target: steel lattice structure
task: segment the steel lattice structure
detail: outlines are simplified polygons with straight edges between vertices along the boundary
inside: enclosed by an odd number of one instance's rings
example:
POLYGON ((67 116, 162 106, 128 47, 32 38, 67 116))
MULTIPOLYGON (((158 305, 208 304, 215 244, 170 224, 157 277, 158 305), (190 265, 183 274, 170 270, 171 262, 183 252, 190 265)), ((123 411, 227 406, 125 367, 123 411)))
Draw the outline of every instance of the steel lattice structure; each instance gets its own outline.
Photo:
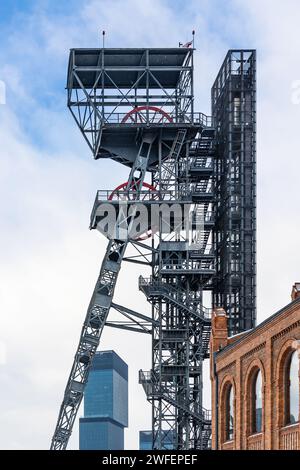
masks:
MULTIPOLYGON (((211 309, 204 306, 203 291, 213 291, 214 304, 233 308, 231 295, 234 278, 229 282, 224 280, 223 250, 229 260, 232 250, 224 239, 233 227, 230 205, 225 205, 223 200, 227 177, 231 173, 233 144, 228 142, 226 133, 239 130, 239 139, 248 141, 255 122, 253 107, 250 123, 244 119, 248 94, 246 90, 246 70, 255 77, 253 53, 246 65, 242 51, 242 73, 233 75, 231 68, 225 78, 218 78, 213 88, 213 114, 217 127, 206 114, 194 112, 193 67, 193 49, 184 47, 155 49, 71 49, 68 72, 68 107, 96 159, 110 158, 130 168, 128 180, 114 190, 98 191, 91 214, 90 229, 97 229, 108 238, 108 246, 87 312, 50 449, 66 449, 88 377, 91 363, 105 325, 152 335, 152 367, 150 371, 139 371, 139 379, 152 406, 153 449, 165 449, 172 441, 174 449, 203 449, 209 447, 210 431, 210 414, 202 406, 202 363, 209 355, 209 345, 211 309), (139 277, 139 288, 153 307, 149 317, 112 301, 122 261, 148 266, 152 275, 148 278, 139 277), (240 77, 241 90, 239 115, 241 124, 238 128, 230 121, 236 118, 238 100, 227 114, 227 100, 236 77, 240 77), (108 318, 111 307, 124 316, 124 322, 115 322, 108 318), (112 209, 117 215, 112 232, 108 230, 107 213, 112 209), (146 225, 139 222, 142 211, 146 225), (153 211, 157 215, 153 223, 153 211)), ((234 233, 238 233, 244 258, 241 262, 248 266, 248 240, 244 225, 240 224, 234 233)), ((248 327, 256 316, 238 308, 239 317, 238 330, 248 327)), ((239 168, 248 176, 248 145, 239 168)), ((245 199, 245 221, 254 215, 255 205, 247 213, 249 201, 245 199)), ((255 244, 253 240, 251 255, 251 266, 255 258, 255 244)), ((246 299, 250 291, 241 290, 238 294, 246 299)), ((255 284, 253 280, 251 295, 255 298, 255 284)), ((241 178, 239 190, 246 188, 241 178)), ((230 317, 234 318, 233 310, 229 310, 230 317)), ((230 103, 237 95, 231 94, 230 103)), ((251 88, 252 99, 255 91, 251 88)))

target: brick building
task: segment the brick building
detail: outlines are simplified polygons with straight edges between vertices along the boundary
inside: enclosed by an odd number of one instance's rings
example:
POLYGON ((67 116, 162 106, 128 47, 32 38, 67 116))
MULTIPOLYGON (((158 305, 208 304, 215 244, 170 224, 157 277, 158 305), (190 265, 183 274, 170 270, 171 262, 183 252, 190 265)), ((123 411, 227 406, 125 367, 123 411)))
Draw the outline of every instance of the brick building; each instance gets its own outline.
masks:
POLYGON ((226 312, 222 309, 217 309, 213 312, 211 343, 212 419, 212 448, 224 450, 228 449, 269 450, 274 449, 291 450, 300 449, 299 398, 300 321, 300 282, 293 286, 291 303, 253 329, 232 337, 228 337, 226 312))

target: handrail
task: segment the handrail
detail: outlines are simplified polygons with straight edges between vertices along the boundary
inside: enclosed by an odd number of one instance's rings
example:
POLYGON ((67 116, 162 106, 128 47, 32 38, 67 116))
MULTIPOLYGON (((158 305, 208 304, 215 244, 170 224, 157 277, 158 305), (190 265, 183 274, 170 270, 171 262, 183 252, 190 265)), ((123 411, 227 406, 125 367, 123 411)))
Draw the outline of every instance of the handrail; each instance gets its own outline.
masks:
POLYGON ((178 259, 173 259, 165 260, 164 263, 163 268, 169 269, 172 268, 180 266, 184 267, 188 266, 192 268, 193 269, 212 269, 214 264, 213 260, 208 259, 204 259, 198 260, 190 258, 191 259, 186 260, 185 258, 184 260, 178 259))
MULTIPOLYGON (((144 286, 149 287, 157 287, 161 289, 168 295, 172 297, 174 294, 174 301, 181 302, 178 298, 178 295, 183 292, 177 287, 175 287, 170 284, 165 283, 155 279, 151 276, 149 278, 145 278, 140 275, 139 278, 139 288, 144 286)), ((191 299, 191 303, 187 303, 185 307, 189 310, 193 309, 196 309, 195 312, 201 315, 206 319, 209 320, 211 319, 212 309, 207 308, 201 305, 200 312, 197 312, 197 308, 199 308, 199 302, 195 299, 191 299)))
MULTIPOLYGON (((135 198, 135 192, 132 190, 128 191, 123 189, 119 190, 106 189, 108 190, 98 190, 96 194, 96 202, 101 202, 105 201, 112 202, 115 200, 126 202, 135 201, 134 196, 135 198), (129 195, 131 199, 128 198, 129 195)), ((174 199, 174 193, 170 190, 164 190, 162 191, 158 190, 154 190, 148 189, 150 190, 141 190, 138 192, 139 196, 139 200, 136 202, 150 201, 154 200, 157 201, 161 199, 166 196, 174 199)))
MULTIPOLYGON (((170 119, 163 119, 162 115, 156 111, 149 109, 144 113, 137 113, 136 116, 132 117, 124 122, 124 118, 128 117, 128 112, 104 112, 102 115, 102 125, 109 124, 131 127, 132 126, 150 125, 157 124, 170 127, 175 124, 182 124, 201 125, 205 127, 212 127, 213 122, 212 117, 200 112, 181 112, 171 111, 173 112, 166 111, 168 114, 170 119)), ((77 102, 71 102, 70 106, 82 106, 82 101, 79 105, 77 102)))
MULTIPOLYGON (((153 369, 146 371, 145 371, 141 369, 139 371, 139 383, 143 385, 146 392, 147 394, 147 390, 152 393, 159 384, 157 377, 154 370, 153 369)), ((211 422, 211 411, 203 407, 201 407, 200 412, 200 417, 201 417, 203 421, 211 422)), ((164 387, 160 386, 162 392, 167 394, 166 396, 168 397, 168 390, 164 387)), ((191 412, 194 413, 193 409, 191 412)), ((169 397, 170 398, 172 399, 172 397, 169 397)))

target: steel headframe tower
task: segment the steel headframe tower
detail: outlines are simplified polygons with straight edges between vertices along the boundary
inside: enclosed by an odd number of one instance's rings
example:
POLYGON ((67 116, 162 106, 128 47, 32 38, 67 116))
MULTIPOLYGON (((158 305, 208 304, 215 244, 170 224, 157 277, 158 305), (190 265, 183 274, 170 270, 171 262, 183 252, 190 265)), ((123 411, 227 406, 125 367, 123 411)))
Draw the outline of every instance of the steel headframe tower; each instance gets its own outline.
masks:
MULTIPOLYGON (((87 312, 50 449, 65 449, 82 399, 92 360, 99 344, 104 325, 152 335, 152 370, 139 372, 139 379, 152 406, 153 449, 169 448, 172 441, 174 449, 204 449, 210 444, 210 415, 202 406, 202 362, 209 354, 210 310, 203 306, 203 291, 214 291, 215 306, 225 301, 225 308, 232 308, 238 297, 233 298, 233 280, 224 281, 226 267, 221 259, 224 251, 229 264, 235 260, 231 232, 235 226, 231 214, 231 203, 222 201, 225 193, 228 202, 233 195, 230 181, 234 144, 233 132, 238 130, 243 150, 239 155, 239 190, 248 191, 248 164, 254 164, 246 150, 250 139, 248 129, 254 132, 254 113, 249 119, 249 92, 253 101, 254 93, 247 76, 255 77, 254 51, 247 62, 241 61, 242 73, 226 69, 213 87, 213 113, 217 123, 216 134, 210 118, 194 111, 193 76, 193 48, 143 49, 73 49, 70 53, 68 73, 68 106, 92 152, 95 159, 110 158, 130 168, 128 180, 113 190, 98 191, 91 215, 90 229, 97 229, 108 238, 108 246, 87 312), (122 261, 150 266, 150 278, 139 277, 139 287, 152 305, 152 315, 148 316, 113 302, 113 296, 122 261), (117 322, 107 319, 111 307, 126 319, 117 322), (107 217, 112 212, 116 215, 112 225, 107 217), (215 248, 218 254, 217 277, 215 267, 215 248), (217 213, 216 232, 212 234, 217 213), (213 187, 215 177, 217 185, 216 194, 213 187), (234 100, 239 90, 240 101, 234 100), (233 92, 232 88, 238 84, 240 88, 233 92), (232 122, 238 114, 240 122, 232 122), (231 115, 225 114, 229 105, 231 115)), ((251 215, 246 209, 249 204, 247 191, 243 204, 243 221, 237 227, 234 240, 239 240, 241 263, 248 263, 248 229, 245 225, 251 215)), ((245 310, 241 308, 238 328, 242 329, 251 323, 244 323, 245 310)), ((252 264, 255 250, 254 243, 250 256, 252 264)), ((230 317, 234 317, 233 310, 229 310, 230 317)))
POLYGON ((254 327, 256 320, 256 50, 230 50, 226 56, 219 73, 212 88, 212 114, 216 128, 216 136, 217 150, 215 162, 216 196, 216 224, 214 232, 214 242, 216 250, 216 264, 217 274, 214 285, 213 298, 214 305, 223 307, 229 318, 229 330, 232 335, 254 327))

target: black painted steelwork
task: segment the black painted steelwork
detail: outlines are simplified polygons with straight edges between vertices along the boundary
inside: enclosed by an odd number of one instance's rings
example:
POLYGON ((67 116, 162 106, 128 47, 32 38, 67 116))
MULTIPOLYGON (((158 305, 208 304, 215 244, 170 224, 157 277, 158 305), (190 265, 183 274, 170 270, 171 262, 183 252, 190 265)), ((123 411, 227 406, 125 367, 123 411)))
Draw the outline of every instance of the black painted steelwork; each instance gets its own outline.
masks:
POLYGON ((173 449, 204 449, 209 447, 211 427, 210 413, 203 408, 202 397, 203 380, 202 363, 209 355, 211 309, 204 306, 205 291, 213 292, 213 305, 224 307, 229 316, 230 332, 235 333, 251 328, 255 322, 255 51, 229 51, 212 90, 212 118, 194 111, 193 48, 152 49, 73 49, 70 53, 68 73, 68 106, 95 159, 110 158, 130 168, 128 179, 113 190, 98 191, 91 214, 90 229, 97 229, 110 240, 85 319, 51 445, 51 449, 65 449, 82 399, 93 357, 99 345, 104 325, 152 335, 152 367, 150 371, 139 371, 139 379, 152 406, 153 449, 169 449, 171 438, 173 449), (139 288, 152 305, 152 316, 146 315, 112 302, 122 261, 150 267, 151 277, 139 277, 139 288), (109 204, 119 217, 125 203, 132 211, 126 220, 130 229, 125 239, 121 237, 121 227, 118 221, 114 225, 113 235, 109 234, 101 210, 109 204), (157 204, 163 205, 154 226, 152 220, 133 237, 131 229, 142 205, 148 216, 157 204), (122 315, 122 322, 108 318, 110 308, 122 315), (188 230, 181 229, 188 219, 188 230))
POLYGON ((229 317, 229 328, 232 335, 249 329, 255 326, 256 316, 256 54, 255 50, 230 50, 227 55, 212 88, 212 114, 216 129, 216 139, 217 149, 215 162, 216 216, 216 224, 214 234, 214 241, 216 252, 216 266, 217 274, 214 285, 213 296, 213 302, 215 306, 223 307, 229 317))

